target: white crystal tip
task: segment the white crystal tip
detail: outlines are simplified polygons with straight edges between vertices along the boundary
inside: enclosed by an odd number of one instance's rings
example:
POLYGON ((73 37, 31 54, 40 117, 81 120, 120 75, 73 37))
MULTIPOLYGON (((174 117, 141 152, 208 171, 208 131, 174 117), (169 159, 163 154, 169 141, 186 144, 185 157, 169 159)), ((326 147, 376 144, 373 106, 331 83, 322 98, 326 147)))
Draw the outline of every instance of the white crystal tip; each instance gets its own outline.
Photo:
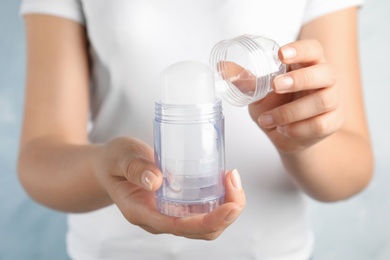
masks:
POLYGON ((202 63, 191 61, 181 61, 170 66, 163 71, 161 75, 161 102, 166 104, 185 105, 211 103, 215 101, 215 88, 214 73, 211 67, 202 63))

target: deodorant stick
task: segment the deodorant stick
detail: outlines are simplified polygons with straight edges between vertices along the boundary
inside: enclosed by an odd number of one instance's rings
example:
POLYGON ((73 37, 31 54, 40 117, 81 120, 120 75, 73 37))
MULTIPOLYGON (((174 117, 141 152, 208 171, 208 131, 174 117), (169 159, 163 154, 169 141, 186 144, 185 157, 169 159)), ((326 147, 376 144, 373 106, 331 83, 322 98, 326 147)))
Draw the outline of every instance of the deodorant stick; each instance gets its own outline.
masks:
POLYGON ((224 178, 225 174, 224 143, 224 119, 220 100, 215 98, 215 88, 214 71, 207 65, 191 61, 184 61, 173 64, 161 73, 161 100, 155 103, 154 139, 155 159, 163 175, 163 183, 156 195, 157 208, 162 213, 172 216, 181 217, 210 212, 224 202, 224 178))
POLYGON ((190 61, 179 62, 170 66, 161 73, 161 100, 156 102, 155 111, 154 133, 155 147, 155 159, 163 174, 164 182, 156 194, 157 202, 157 208, 164 214, 181 217, 210 212, 224 202, 224 177, 225 173, 224 150, 224 119, 222 114, 221 101, 215 98, 215 88, 223 99, 235 106, 244 106, 260 100, 268 95, 272 90, 272 82, 275 77, 286 72, 286 65, 281 62, 278 57, 279 45, 273 40, 266 37, 250 35, 242 35, 234 38, 220 41, 213 48, 210 55, 210 67, 204 64, 190 61))

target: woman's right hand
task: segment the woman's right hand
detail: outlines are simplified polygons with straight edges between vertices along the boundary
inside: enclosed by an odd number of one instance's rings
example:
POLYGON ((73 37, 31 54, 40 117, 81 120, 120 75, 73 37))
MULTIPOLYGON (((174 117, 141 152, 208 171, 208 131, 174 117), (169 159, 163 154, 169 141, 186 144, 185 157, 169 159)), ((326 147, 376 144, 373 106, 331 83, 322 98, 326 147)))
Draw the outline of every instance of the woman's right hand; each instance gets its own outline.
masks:
POLYGON ((236 170, 227 172, 226 177, 226 187, 225 204, 212 211, 211 213, 182 218, 172 217, 162 214, 156 209, 155 196, 155 191, 162 185, 162 174, 154 162, 153 150, 149 146, 138 140, 121 137, 113 140, 102 146, 98 158, 96 158, 95 170, 98 180, 105 189, 112 200, 118 207, 126 219, 131 223, 139 226, 149 232, 155 234, 168 233, 189 238, 211 240, 215 239, 231 224, 236 220, 244 207, 246 202, 239 175, 236 170))

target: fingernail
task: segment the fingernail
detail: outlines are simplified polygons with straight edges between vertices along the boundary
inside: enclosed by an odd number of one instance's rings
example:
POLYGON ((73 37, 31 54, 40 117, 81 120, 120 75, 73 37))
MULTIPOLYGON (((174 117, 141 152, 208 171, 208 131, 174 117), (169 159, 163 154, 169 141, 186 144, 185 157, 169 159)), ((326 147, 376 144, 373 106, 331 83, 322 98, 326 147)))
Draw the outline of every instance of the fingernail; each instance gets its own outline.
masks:
POLYGON ((234 186, 237 190, 241 190, 242 189, 242 185, 241 180, 239 173, 237 169, 234 169, 232 172, 232 179, 231 177, 233 188, 234 186))
POLYGON ((273 119, 272 115, 268 114, 264 114, 260 116, 258 121, 260 125, 265 126, 267 126, 272 125, 273 121, 273 119))
POLYGON ((238 216, 240 213, 242 211, 237 208, 236 208, 232 210, 231 210, 227 216, 225 217, 225 221, 227 222, 231 222, 235 220, 238 216))
POLYGON ((142 175, 141 180, 146 189, 151 190, 152 190, 154 184, 157 178, 154 173, 148 170, 147 170, 142 173, 142 175))
POLYGON ((286 48, 282 48, 281 50, 283 58, 284 59, 286 60, 291 59, 296 57, 297 53, 296 49, 292 47, 284 47, 286 48))
POLYGON ((277 92, 282 92, 289 89, 293 86, 293 78, 292 78, 288 76, 280 76, 282 77, 277 77, 274 79, 274 83, 275 89, 277 92))
POLYGON ((285 132, 285 127, 281 125, 280 125, 276 127, 277 132, 278 132, 283 135, 285 135, 286 131, 285 132))

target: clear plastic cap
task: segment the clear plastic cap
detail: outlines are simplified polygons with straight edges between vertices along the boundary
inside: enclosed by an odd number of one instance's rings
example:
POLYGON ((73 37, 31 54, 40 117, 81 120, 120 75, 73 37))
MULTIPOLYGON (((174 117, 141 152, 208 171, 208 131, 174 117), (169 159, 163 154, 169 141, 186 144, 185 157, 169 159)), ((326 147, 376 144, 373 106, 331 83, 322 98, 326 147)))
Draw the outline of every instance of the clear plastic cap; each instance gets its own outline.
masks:
POLYGON ((235 106, 244 106, 257 101, 265 97, 272 89, 272 80, 278 75, 286 72, 286 66, 279 60, 278 55, 279 45, 274 41, 263 36, 242 35, 235 38, 221 41, 216 44, 211 51, 210 60, 210 65, 216 72, 216 89, 223 99, 235 106))

